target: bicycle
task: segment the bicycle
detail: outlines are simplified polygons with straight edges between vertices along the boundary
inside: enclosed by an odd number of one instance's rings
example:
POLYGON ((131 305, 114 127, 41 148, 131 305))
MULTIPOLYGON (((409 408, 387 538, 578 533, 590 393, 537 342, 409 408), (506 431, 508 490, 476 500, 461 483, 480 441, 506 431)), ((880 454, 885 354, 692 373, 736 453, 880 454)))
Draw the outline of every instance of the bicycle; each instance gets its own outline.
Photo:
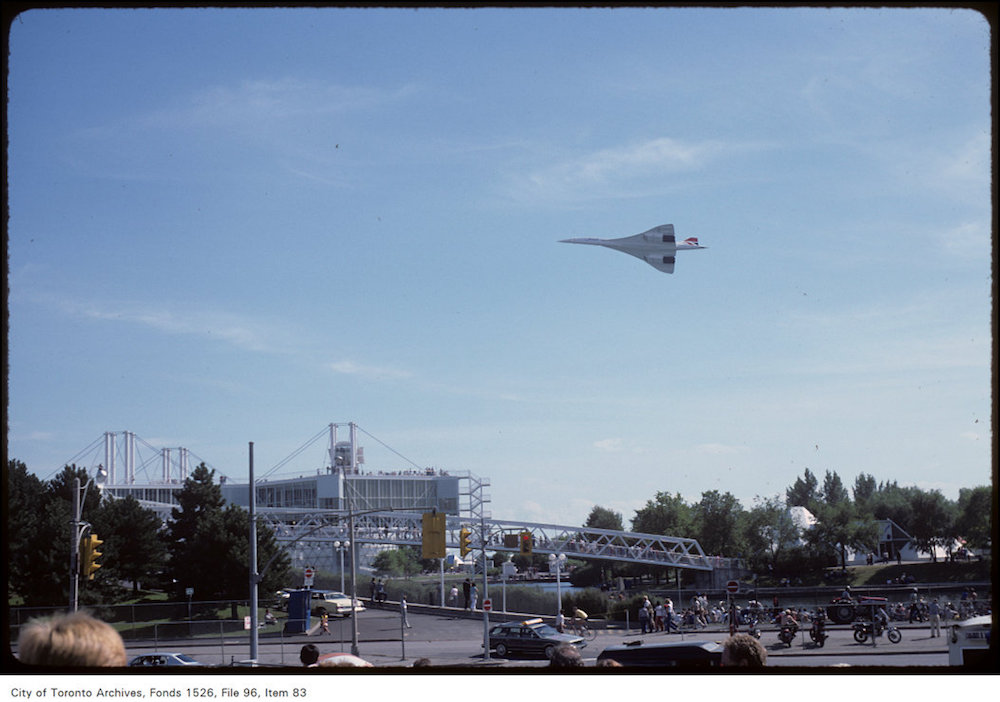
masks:
POLYGON ((568 630, 583 638, 588 641, 592 641, 597 637, 597 632, 589 627, 587 625, 585 621, 573 622, 568 625, 568 630))

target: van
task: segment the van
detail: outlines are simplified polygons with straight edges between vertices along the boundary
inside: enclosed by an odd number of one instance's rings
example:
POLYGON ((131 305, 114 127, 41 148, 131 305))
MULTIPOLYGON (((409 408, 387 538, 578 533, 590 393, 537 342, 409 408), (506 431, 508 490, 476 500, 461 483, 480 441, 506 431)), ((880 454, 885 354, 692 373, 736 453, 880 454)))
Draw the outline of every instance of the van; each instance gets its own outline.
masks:
POLYGON ((991 664, 990 651, 992 620, 991 615, 973 617, 964 621, 958 622, 951 626, 948 639, 949 665, 971 667, 979 669, 984 669, 991 664))

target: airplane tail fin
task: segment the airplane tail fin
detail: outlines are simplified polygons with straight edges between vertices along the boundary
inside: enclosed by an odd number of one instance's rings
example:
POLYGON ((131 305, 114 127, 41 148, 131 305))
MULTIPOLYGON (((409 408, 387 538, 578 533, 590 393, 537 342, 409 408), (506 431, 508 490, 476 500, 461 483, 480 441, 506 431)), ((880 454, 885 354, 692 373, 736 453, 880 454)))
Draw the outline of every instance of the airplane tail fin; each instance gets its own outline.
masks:
POLYGON ((698 238, 696 237, 692 237, 684 240, 684 244, 692 245, 697 246, 699 245, 698 238))

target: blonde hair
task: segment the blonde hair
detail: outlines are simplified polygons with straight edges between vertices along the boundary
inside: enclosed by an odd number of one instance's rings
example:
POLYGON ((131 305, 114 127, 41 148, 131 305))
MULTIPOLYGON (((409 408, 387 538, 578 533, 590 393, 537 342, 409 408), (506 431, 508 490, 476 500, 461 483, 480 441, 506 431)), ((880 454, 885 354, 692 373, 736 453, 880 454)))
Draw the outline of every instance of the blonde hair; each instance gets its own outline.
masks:
POLYGON ((322 668, 335 667, 373 667, 371 663, 353 655, 347 654, 342 654, 329 657, 319 661, 318 666, 322 668))
POLYGON ((34 665, 78 667, 118 667, 126 665, 126 651, 121 637, 114 628, 84 612, 76 612, 33 620, 23 627, 18 639, 18 658, 22 663, 34 665))

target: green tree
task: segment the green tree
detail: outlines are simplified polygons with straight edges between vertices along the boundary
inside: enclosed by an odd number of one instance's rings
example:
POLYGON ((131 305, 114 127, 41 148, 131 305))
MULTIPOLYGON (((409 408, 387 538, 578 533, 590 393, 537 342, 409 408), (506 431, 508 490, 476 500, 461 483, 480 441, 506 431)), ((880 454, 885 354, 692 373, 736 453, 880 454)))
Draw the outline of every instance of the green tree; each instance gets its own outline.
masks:
POLYGON ((150 583, 159 581, 166 562, 167 551, 162 532, 162 521, 153 510, 143 508, 132 495, 119 499, 105 499, 92 518, 93 529, 103 541, 100 576, 105 579, 131 581, 133 596, 138 594, 140 581, 149 587, 150 583))
MULTIPOLYGON (((8 500, 6 515, 9 535, 8 593, 20 595, 26 604, 34 606, 66 605, 69 601, 71 540, 75 529, 72 525, 74 480, 79 477, 81 488, 87 484, 89 477, 85 468, 68 465, 53 479, 45 483, 28 473, 26 465, 18 461, 8 461, 6 473, 8 500)), ((100 502, 100 492, 91 484, 81 505, 81 520, 90 521, 100 502)), ((100 586, 100 582, 80 580, 80 601, 86 604, 100 586)))
POLYGON ((956 535, 965 539, 971 548, 986 550, 991 548, 993 529, 991 523, 991 517, 994 513, 993 502, 993 492, 989 486, 978 486, 974 488, 962 488, 959 493, 956 510, 955 529, 956 535))
MULTIPOLYGON (((201 463, 192 473, 177 496, 179 507, 173 508, 168 528, 170 561, 169 568, 179 593, 188 587, 194 588, 194 598, 206 600, 221 598, 243 597, 249 592, 249 552, 250 522, 248 512, 236 505, 223 506, 222 490, 214 481, 214 472, 201 463)), ((264 525, 257 524, 257 564, 260 569, 274 557, 270 567, 264 574, 260 587, 263 592, 275 591, 285 584, 290 566, 288 556, 279 547, 272 531, 264 525)))
POLYGON ((819 499, 829 505, 833 505, 850 501, 848 492, 836 471, 831 472, 827 469, 824 479, 822 487, 819 494, 819 499))
MULTIPOLYGON (((7 524, 7 573, 8 599, 15 595, 22 597, 27 604, 64 604, 63 593, 68 593, 69 531, 65 529, 65 539, 61 535, 63 530, 58 523, 58 515, 51 515, 51 497, 46 484, 28 470, 24 462, 9 460, 6 469, 7 502, 5 513, 7 524), (57 580, 58 587, 50 587, 57 580)), ((62 516, 68 521, 69 515, 67 510, 62 516)))
POLYGON ((732 557, 742 553, 742 541, 739 526, 743 511, 742 505, 730 492, 720 493, 716 490, 702 492, 701 500, 693 506, 692 512, 696 538, 706 554, 732 557))
POLYGON ((377 573, 382 576, 403 577, 409 577, 420 572, 420 568, 418 555, 414 550, 407 547, 402 547, 394 549, 388 549, 379 552, 372 561, 372 566, 377 573))
POLYGON ((665 492, 658 491, 654 499, 648 501, 642 509, 638 510, 632 520, 632 528, 634 532, 690 538, 694 532, 692 510, 679 493, 672 496, 665 492))
MULTIPOLYGON (((613 577, 615 562, 605 559, 599 559, 591 562, 578 574, 574 571, 574 584, 586 585, 603 582, 613 577), (596 574, 588 571, 595 570, 596 574)), ((617 531, 624 531, 621 514, 610 509, 594 505, 584 525, 587 528, 612 530, 617 531)))
POLYGON ((914 514, 920 515, 919 519, 914 519, 908 530, 918 550, 930 554, 933 561, 937 562, 936 547, 945 546, 952 531, 955 510, 952 504, 937 490, 926 491, 918 490, 912 495, 911 504, 914 514))
POLYGON ((875 478, 869 474, 860 473, 855 479, 853 490, 853 499, 857 509, 866 513, 870 513, 871 509, 871 501, 877 490, 877 484, 875 478))
POLYGON ((805 533, 806 539, 813 548, 834 550, 838 553, 842 569, 846 569, 846 552, 848 548, 872 551, 877 550, 877 532, 875 523, 871 520, 859 517, 850 501, 846 500, 833 503, 816 503, 816 513, 817 523, 805 533))
POLYGON ((909 531, 910 526, 914 520, 914 514, 912 506, 912 498, 916 491, 914 487, 902 488, 894 482, 890 483, 880 484, 879 488, 871 497, 868 503, 872 517, 877 520, 890 519, 905 530, 909 531))
POLYGON ((584 525, 585 527, 590 528, 620 531, 624 530, 621 514, 610 509, 595 505, 592 509, 584 525))
POLYGON ((817 490, 818 480, 808 467, 804 469, 803 477, 797 478, 793 485, 786 489, 786 502, 787 507, 802 506, 812 511, 817 501, 818 494, 817 490))
POLYGON ((778 573, 781 556, 796 544, 799 538, 799 532, 784 503, 778 497, 764 498, 757 497, 753 508, 744 514, 741 523, 742 540, 746 546, 750 566, 754 571, 778 573))

